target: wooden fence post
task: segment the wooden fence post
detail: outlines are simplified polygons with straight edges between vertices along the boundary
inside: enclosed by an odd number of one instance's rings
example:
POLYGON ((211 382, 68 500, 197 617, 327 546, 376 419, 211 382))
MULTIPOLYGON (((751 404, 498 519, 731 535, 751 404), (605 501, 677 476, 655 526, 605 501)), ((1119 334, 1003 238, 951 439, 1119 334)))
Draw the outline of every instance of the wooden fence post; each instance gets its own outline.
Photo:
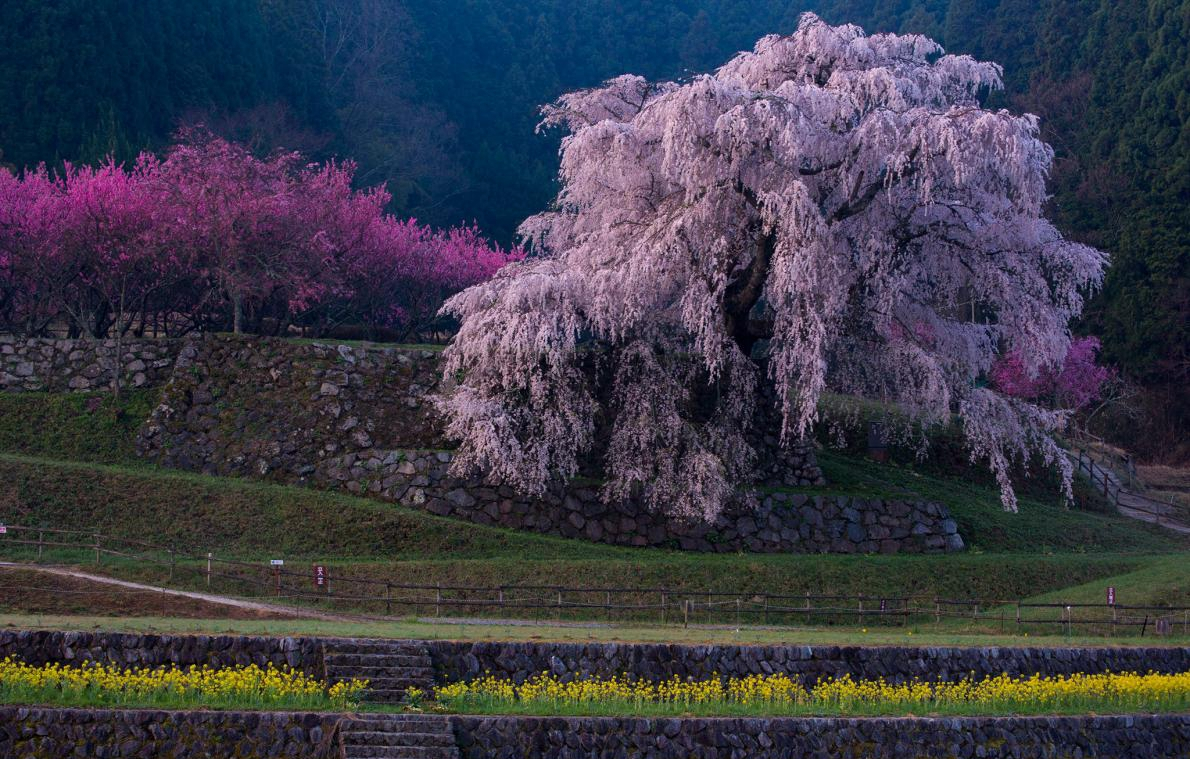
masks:
POLYGON ((667 622, 667 594, 663 589, 661 592, 661 607, 662 625, 665 625, 667 622))
POLYGON ((39 530, 37 554, 37 560, 40 562, 42 559, 43 552, 44 532, 39 530))
POLYGON ((212 572, 212 568, 213 552, 208 552, 206 568, 206 584, 208 588, 211 586, 212 572))
POLYGON ((101 549, 100 544, 100 534, 95 532, 94 536, 94 540, 95 562, 97 565, 101 563, 100 556, 101 549))

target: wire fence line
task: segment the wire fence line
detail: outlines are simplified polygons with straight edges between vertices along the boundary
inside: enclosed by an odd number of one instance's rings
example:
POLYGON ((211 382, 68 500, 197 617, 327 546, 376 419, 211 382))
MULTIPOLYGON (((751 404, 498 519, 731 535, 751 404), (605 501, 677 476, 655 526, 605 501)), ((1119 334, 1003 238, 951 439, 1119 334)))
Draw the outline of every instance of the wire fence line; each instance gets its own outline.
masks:
MULTIPOLYGON (((237 600, 285 602, 374 618, 464 615, 480 617, 547 620, 574 620, 673 625, 723 625, 784 627, 822 625, 896 626, 953 620, 999 626, 1001 631, 1041 628, 1093 634, 1190 634, 1190 606, 1133 605, 1120 603, 1032 602, 1019 599, 951 599, 919 594, 888 595, 705 591, 657 587, 593 587, 525 584, 475 585, 440 583, 403 583, 330 571, 331 566, 312 562, 307 571, 295 571, 291 565, 246 561, 92 531, 6 525, 0 535, 0 552, 36 562, 46 562, 48 552, 65 552, 100 565, 106 556, 130 562, 140 572, 151 570, 182 589, 200 587, 237 600)), ((102 590, 70 592, 102 594, 159 593, 154 590, 102 590)))

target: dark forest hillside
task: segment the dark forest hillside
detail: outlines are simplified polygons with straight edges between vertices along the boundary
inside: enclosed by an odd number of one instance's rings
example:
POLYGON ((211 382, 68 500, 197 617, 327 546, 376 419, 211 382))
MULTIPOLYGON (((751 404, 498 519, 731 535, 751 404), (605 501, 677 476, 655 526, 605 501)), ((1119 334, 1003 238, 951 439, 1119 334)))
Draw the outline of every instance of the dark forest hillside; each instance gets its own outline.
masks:
MULTIPOLYGON (((123 159, 163 143, 177 124, 200 120, 263 151, 284 147, 357 158, 362 182, 388 182, 396 211, 438 224, 473 219, 501 241, 509 240, 518 221, 550 201, 559 136, 534 134, 536 107, 562 93, 626 71, 666 79, 708 70, 766 33, 791 31, 801 11, 813 9, 833 23, 851 21, 871 31, 921 32, 949 48, 1004 64, 1008 90, 993 97, 1001 105, 1042 115, 1046 137, 1059 152, 1052 181, 1054 215, 1068 234, 1110 250, 1114 259, 1105 289, 1091 305, 1083 328, 1103 336, 1105 358, 1165 397, 1164 407, 1185 409, 1190 363, 1190 0, 822 0, 813 3, 784 0, 385 0, 163 0, 150 4, 97 0, 5 0, 0 11, 0 162, 16 167, 42 162, 93 161, 111 152, 123 159)), ((1188 421, 1173 417, 1173 430, 1188 421)))

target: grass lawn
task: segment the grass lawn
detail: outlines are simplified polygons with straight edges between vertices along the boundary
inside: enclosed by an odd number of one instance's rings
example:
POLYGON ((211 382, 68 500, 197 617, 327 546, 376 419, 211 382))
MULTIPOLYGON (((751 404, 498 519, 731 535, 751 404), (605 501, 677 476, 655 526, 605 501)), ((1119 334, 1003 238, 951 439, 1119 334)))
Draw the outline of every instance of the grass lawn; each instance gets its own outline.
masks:
MULTIPOLYGON (((874 598, 914 595, 1011 601, 1032 597, 1099 602, 1106 584, 1115 584, 1120 603, 1190 605, 1186 579, 1190 542, 1168 531, 1111 514, 1067 510, 1035 491, 1021 497, 1020 514, 1003 513, 996 490, 974 478, 951 476, 829 451, 820 454, 833 490, 861 496, 915 494, 947 503, 971 550, 948 556, 704 555, 657 549, 631 549, 487 527, 350 495, 243 479, 212 477, 158 468, 137 460, 133 443, 136 427, 152 407, 154 392, 126 393, 118 415, 104 394, 0 394, 0 523, 79 528, 176 547, 202 558, 211 550, 216 556, 253 562, 267 582, 267 560, 281 557, 290 568, 316 562, 328 565, 333 586, 349 591, 349 580, 448 586, 554 585, 606 588, 668 588, 678 593, 702 591, 755 594, 865 595, 874 598)), ((99 571, 155 583, 166 580, 163 567, 106 561, 99 571)), ((202 560, 181 563, 172 585, 206 590, 202 560)), ((0 596, 0 607, 15 613, 65 611, 62 607, 0 596)), ((136 614, 135 606, 117 609, 76 603, 67 606, 83 615, 136 614)), ((1000 623, 955 620, 949 629, 983 633, 999 631, 1000 623)), ((337 609, 375 614, 384 610, 375 603, 334 602, 337 609)), ((616 603, 656 603, 655 593, 623 593, 616 603)), ((733 623, 730 607, 725 615, 694 614, 694 623, 733 623)), ((613 615, 615 623, 652 624, 658 612, 648 611, 629 619, 613 615)), ((0 559, 30 558, 0 538, 0 559)), ((52 553, 45 558, 88 565, 90 556, 52 553)), ((583 616, 604 621, 601 592, 583 616)), ((214 590, 243 595, 263 590, 216 583, 214 590)), ((439 611, 398 606, 394 612, 426 615, 439 611)), ((444 615, 473 613, 467 607, 445 608, 444 615)), ((797 616, 780 622, 820 624, 797 616)), ((549 619, 552 611, 521 612, 549 619)))

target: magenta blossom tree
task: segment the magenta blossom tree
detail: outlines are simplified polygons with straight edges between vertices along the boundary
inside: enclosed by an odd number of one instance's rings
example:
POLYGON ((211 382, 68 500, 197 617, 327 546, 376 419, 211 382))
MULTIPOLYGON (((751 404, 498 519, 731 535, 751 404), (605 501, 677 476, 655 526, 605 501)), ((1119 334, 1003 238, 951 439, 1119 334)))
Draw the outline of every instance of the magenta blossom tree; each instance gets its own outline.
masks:
POLYGON ((62 226, 64 206, 61 202, 61 188, 43 167, 27 172, 22 179, 0 168, 0 326, 25 334, 36 334, 44 330, 54 319, 61 307, 50 293, 65 288, 74 277, 73 271, 61 254, 58 233, 62 226))
POLYGON ((1006 509, 1017 509, 1009 474, 1011 463, 1037 452, 1069 482, 1070 466, 1050 436, 1062 415, 982 385, 1001 351, 1017 352, 1030 376, 1061 361, 1069 347, 1068 321, 1081 311, 1085 289, 1099 284, 1106 258, 1094 249, 1067 241, 1041 214, 1053 151, 1039 139, 1037 118, 981 108, 979 93, 1002 85, 999 66, 945 53, 925 36, 866 35, 856 26, 832 27, 807 13, 792 36, 767 36, 715 72, 684 83, 650 83, 637 76, 621 76, 598 88, 571 93, 545 109, 544 125, 566 127, 556 205, 521 226, 540 253, 451 298, 444 308, 461 320, 461 330, 446 354, 446 372, 461 381, 440 399, 450 434, 460 440, 458 470, 487 470, 528 492, 540 492, 555 478, 572 476, 593 444, 597 414, 607 420, 607 495, 640 497, 649 507, 682 516, 712 518, 750 467, 751 454, 743 434, 766 383, 776 397, 786 443, 802 437, 816 420, 821 394, 829 391, 891 402, 926 424, 961 415, 972 458, 987 461, 999 480, 1006 509), (596 353, 613 369, 606 389, 582 365, 596 353), (768 313, 772 328, 758 339, 749 317, 768 313), (970 319, 972 297, 985 317, 970 319))
POLYGON ((236 331, 271 329, 281 334, 295 324, 318 335, 343 322, 415 333, 431 324, 446 296, 488 277, 523 251, 494 247, 471 226, 438 231, 384 213, 390 196, 383 187, 356 189, 353 162, 306 163, 294 152, 260 158, 241 146, 192 128, 160 159, 144 153, 131 168, 107 162, 97 167, 69 166, 54 174, 42 167, 16 175, 0 169, 0 329, 36 336, 65 328, 69 334, 101 337, 150 330, 176 334, 194 329, 231 327, 236 331))
POLYGON ((1061 364, 1043 367, 1041 371, 1029 373, 1025 359, 1018 353, 1013 352, 1001 358, 992 369, 991 377, 996 389, 1005 395, 1041 403, 1051 408, 1079 411, 1100 398, 1104 384, 1114 377, 1115 373, 1111 368, 1098 365, 1096 359, 1101 344, 1097 337, 1089 336, 1071 341, 1061 364))

